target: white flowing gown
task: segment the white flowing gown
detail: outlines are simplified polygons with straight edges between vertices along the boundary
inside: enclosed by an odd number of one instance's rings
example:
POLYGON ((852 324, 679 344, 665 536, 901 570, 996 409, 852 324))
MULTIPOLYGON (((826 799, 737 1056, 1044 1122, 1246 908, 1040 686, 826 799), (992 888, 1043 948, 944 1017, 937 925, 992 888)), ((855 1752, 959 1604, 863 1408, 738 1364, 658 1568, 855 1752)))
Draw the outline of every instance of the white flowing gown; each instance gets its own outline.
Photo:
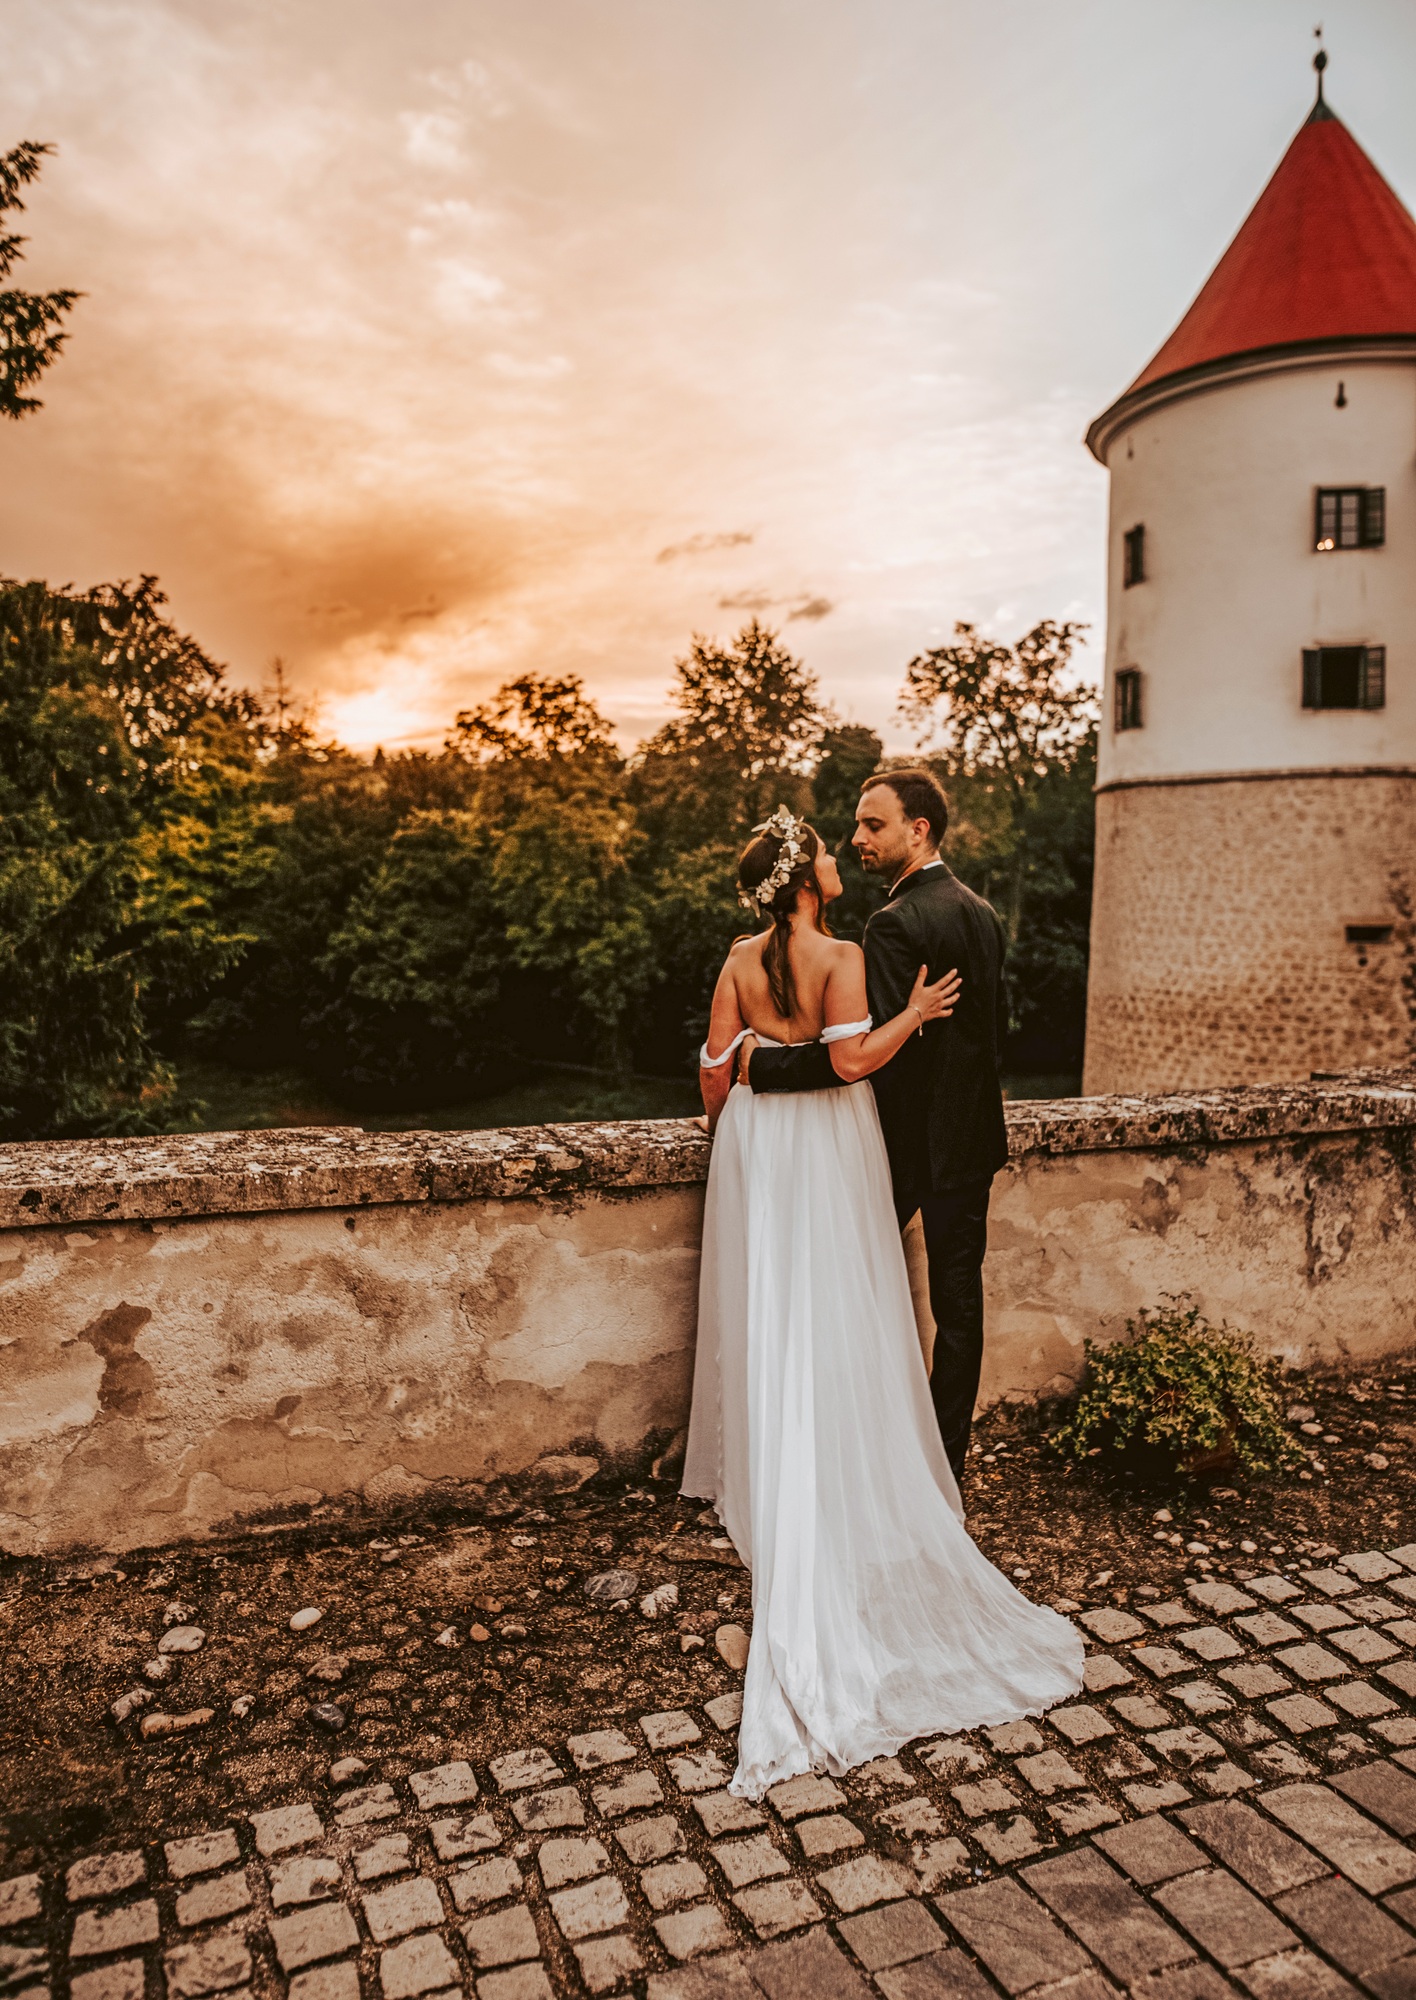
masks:
MULTIPOLYGON (((752 1577, 753 1624, 733 1792, 755 1798, 780 1780, 815 1769, 838 1774, 922 1736, 1034 1716, 1080 1688, 1083 1642, 1069 1620, 1024 1598, 972 1543, 937 1427, 919 1343, 874 1092, 866 1082, 826 1091, 759 1096, 735 1086, 716 1129, 707 1193, 694 1388, 682 1492, 711 1501, 752 1577)), ((826 1031, 825 1040, 863 1032, 868 1022, 826 1031)))

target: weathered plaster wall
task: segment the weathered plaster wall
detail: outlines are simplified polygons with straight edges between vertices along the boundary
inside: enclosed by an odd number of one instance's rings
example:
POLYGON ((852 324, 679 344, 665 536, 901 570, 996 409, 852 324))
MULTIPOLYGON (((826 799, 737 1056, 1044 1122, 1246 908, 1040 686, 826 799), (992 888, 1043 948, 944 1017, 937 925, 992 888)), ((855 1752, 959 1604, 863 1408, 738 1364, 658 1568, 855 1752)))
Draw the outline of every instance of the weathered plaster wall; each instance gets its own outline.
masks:
POLYGON ((0 1236, 0 1544, 13 1551, 95 1541, 116 1548, 193 1535, 231 1518, 358 1490, 375 1499, 411 1494, 431 1480, 486 1480, 583 1441, 615 1454, 682 1423, 691 1377, 701 1187, 690 1186, 566 1198, 479 1200, 32 1229, 0 1236))
POLYGON ((1416 1349, 1416 1130, 1399 1127, 1380 1132, 1326 1133, 1207 1146, 1033 1154, 1014 1162, 994 1186, 987 1274, 988 1335, 982 1399, 1061 1388, 1081 1371, 1084 1338, 1109 1339, 1123 1333, 1127 1318, 1168 1293, 1193 1296, 1210 1317, 1247 1329, 1271 1352, 1291 1363, 1370 1362, 1379 1356, 1416 1349))
MULTIPOLYGON (((522 1470, 544 1455, 589 1446, 601 1454, 630 1453, 685 1421, 691 1378, 698 1233, 709 1149, 687 1124, 668 1123, 461 1134, 376 1135, 319 1131, 0 1148, 0 1546, 17 1553, 86 1544, 118 1549, 205 1534, 241 1518, 355 1492, 377 1501, 522 1470)), ((1366 1358, 1416 1345, 1416 1082, 1408 1075, 1173 1099, 1104 1099, 1009 1107, 1013 1163, 998 1184, 993 1213, 986 1396, 1033 1393, 1079 1371, 1082 1339, 1119 1333, 1127 1314, 1171 1289, 1248 1326, 1287 1357, 1366 1358)))

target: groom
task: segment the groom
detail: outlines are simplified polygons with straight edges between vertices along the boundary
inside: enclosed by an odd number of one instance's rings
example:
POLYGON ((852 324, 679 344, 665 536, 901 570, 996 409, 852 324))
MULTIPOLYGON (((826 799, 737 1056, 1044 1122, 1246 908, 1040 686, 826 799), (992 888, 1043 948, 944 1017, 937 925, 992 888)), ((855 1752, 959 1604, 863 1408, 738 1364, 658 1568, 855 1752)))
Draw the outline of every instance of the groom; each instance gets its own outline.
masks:
MULTIPOLYGON (((870 1014, 878 1024, 903 1011, 920 965, 927 965, 931 981, 957 967, 963 986, 952 1018, 931 1023, 872 1078, 889 1159, 896 1212, 901 1229, 919 1212, 927 1251, 930 1303, 937 1326, 930 1388, 944 1446, 956 1478, 962 1477, 984 1348, 982 1275, 991 1179, 1008 1158, 999 1073, 1000 1042, 1006 1026, 1003 925, 991 907, 956 879, 939 856, 948 818, 945 794, 931 772, 899 768, 868 779, 858 805, 853 843, 865 869, 890 883, 889 900, 870 919, 863 936, 870 1014)), ((754 1092, 787 1092, 839 1087, 828 1048, 818 1043, 770 1050, 744 1045, 747 1076, 754 1092)))

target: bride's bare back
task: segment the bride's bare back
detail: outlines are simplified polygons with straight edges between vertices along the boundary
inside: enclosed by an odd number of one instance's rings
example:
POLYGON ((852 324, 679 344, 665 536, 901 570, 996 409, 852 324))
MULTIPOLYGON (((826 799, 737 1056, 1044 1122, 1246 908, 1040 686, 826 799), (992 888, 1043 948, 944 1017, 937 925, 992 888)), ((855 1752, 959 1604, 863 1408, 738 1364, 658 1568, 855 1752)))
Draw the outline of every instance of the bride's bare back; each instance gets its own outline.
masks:
POLYGON ((772 931, 737 939, 731 949, 724 971, 731 981, 741 1022, 758 1035, 789 1044, 817 1040, 827 1022, 828 992, 835 988, 843 999, 847 985, 863 1004, 864 986, 864 957, 859 946, 849 941, 834 939, 800 922, 794 926, 787 949, 797 1004, 791 1018, 782 1016, 771 993, 764 957, 772 931))

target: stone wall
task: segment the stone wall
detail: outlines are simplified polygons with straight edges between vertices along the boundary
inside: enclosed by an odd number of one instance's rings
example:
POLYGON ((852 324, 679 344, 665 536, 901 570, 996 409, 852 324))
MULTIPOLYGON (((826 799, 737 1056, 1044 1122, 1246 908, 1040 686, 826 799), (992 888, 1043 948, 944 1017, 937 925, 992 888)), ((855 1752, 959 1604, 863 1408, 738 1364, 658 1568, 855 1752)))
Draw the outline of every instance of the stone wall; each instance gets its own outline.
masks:
POLYGON ((1274 774, 1119 786, 1099 791, 1084 1087, 1089 1091, 1170 1091, 1305 1078, 1313 1071, 1408 1063, 1416 1053, 1416 773, 1372 772, 1274 774), (1366 944, 1348 941, 1347 926, 1387 926, 1389 938, 1366 944))
MULTIPOLYGON (((371 1135, 342 1129, 0 1148, 0 1548, 21 1553, 84 1545, 119 1549, 205 1535, 232 1523, 356 1494, 376 1503, 488 1481, 561 1453, 630 1460, 669 1439, 685 1422, 691 1379, 698 1233, 709 1148, 689 1124, 670 1122, 456 1134, 371 1135)), ((1173 1290, 1249 1327, 1286 1358, 1365 1361, 1416 1346, 1416 1074, 1178 1098, 1077 1100, 1009 1106, 1012 1163, 996 1185, 988 1279, 987 1399, 1059 1387, 1080 1372, 1083 1338, 1114 1336, 1137 1307, 1173 1290)))

